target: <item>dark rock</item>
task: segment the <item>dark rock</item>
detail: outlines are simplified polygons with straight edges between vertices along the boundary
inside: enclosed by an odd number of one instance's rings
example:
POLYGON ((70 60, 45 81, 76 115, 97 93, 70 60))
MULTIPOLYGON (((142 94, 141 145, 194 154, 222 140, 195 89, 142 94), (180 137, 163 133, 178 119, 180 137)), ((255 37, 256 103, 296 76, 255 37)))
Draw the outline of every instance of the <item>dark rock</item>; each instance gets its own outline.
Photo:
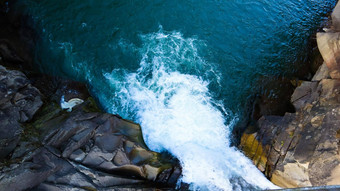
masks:
MULTIPOLYGON (((52 184, 43 183, 38 186, 35 188, 31 190, 34 191, 73 191, 75 190, 75 187, 66 185, 62 185, 52 184)), ((88 189, 78 188, 76 188, 77 191, 88 191, 88 189)))
POLYGON ((18 143, 23 130, 19 122, 26 122, 32 119, 34 115, 41 106, 42 102, 40 96, 40 92, 34 87, 30 85, 28 80, 24 74, 18 71, 8 70, 0 65, 0 144, 0 159, 4 158, 11 152, 12 152, 18 143))
POLYGON ((0 10, 0 24, 1 28, 0 35, 0 64, 13 69, 28 70, 33 70, 33 52, 35 45, 35 40, 38 38, 34 30, 32 30, 28 23, 30 23, 30 17, 22 15, 15 10, 12 6, 14 3, 14 1, 1 1, 0 10))
POLYGON ((36 154, 30 162, 24 162, 19 165, 14 165, 6 169, 2 170, 0 178, 0 190, 4 190, 19 191, 29 189, 34 187, 38 185, 45 180, 52 174, 58 170, 61 167, 56 164, 55 160, 59 160, 51 154, 45 150, 42 150, 36 154))

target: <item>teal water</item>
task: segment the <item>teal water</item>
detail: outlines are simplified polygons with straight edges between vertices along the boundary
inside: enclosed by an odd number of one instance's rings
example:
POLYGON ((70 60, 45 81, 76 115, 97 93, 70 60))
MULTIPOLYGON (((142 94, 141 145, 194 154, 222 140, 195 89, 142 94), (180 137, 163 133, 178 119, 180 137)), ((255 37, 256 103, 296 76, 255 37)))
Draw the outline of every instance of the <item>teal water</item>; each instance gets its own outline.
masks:
POLYGON ((335 5, 336 0, 241 0, 164 1, 105 0, 61 1, 17 0, 16 9, 25 12, 33 17, 34 25, 40 36, 36 50, 36 62, 42 71, 83 81, 89 84, 91 91, 105 110, 136 121, 142 125, 144 139, 150 148, 157 151, 167 150, 180 159, 183 169, 183 176, 181 180, 192 185, 192 189, 227 190, 240 190, 273 187, 238 150, 230 146, 232 129, 246 114, 245 105, 249 96, 258 91, 258 80, 265 77, 270 78, 294 74, 299 67, 297 63, 307 55, 306 45, 310 36, 325 18, 325 14, 335 5))

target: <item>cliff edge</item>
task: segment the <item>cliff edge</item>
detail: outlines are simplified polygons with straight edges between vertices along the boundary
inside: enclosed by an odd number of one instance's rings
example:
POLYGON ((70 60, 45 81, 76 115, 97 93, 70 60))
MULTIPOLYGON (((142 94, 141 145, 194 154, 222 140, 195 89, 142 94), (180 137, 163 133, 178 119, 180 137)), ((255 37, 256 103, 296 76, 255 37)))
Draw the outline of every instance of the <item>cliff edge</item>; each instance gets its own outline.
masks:
POLYGON ((338 3, 335 8, 331 16, 332 25, 328 28, 324 28, 324 32, 317 33, 317 43, 324 62, 313 77, 311 81, 303 81, 295 90, 291 97, 291 103, 295 106, 296 113, 287 113, 283 116, 262 116, 257 123, 257 129, 252 128, 248 128, 242 136, 240 147, 245 153, 254 163, 274 184, 284 188, 289 188, 315 186, 330 185, 340 185, 340 3, 338 3))

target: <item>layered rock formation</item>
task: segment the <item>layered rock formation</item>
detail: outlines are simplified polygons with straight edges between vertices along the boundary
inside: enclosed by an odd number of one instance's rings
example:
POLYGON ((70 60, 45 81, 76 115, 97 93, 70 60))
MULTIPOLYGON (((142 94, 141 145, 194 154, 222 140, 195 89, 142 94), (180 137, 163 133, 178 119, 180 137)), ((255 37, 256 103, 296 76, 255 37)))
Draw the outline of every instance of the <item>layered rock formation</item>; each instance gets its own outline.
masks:
POLYGON ((1 140, 0 156, 3 162, 0 166, 0 190, 23 190, 31 188, 42 190, 58 189, 62 190, 76 188, 89 189, 136 188, 148 187, 157 185, 164 186, 175 185, 181 171, 175 160, 149 150, 143 140, 140 126, 117 116, 100 112, 96 107, 91 97, 87 98, 85 102, 73 108, 72 112, 68 112, 61 109, 59 104, 50 100, 43 105, 41 95, 38 89, 32 86, 24 74, 18 71, 12 71, 0 66, 0 82, 1 92, 0 96, 1 124, 1 140))
POLYGON ((266 176, 270 178, 272 182, 279 186, 286 188, 328 185, 340 185, 340 179, 340 78, 340 38, 339 34, 340 25, 339 21, 340 15, 340 6, 338 3, 332 15, 333 23, 331 29, 324 29, 328 32, 317 33, 317 39, 318 47, 324 60, 324 64, 319 69, 311 81, 305 81, 296 89, 291 97, 291 101, 295 108, 296 113, 287 113, 283 116, 262 116, 259 120, 256 128, 250 128, 243 134, 240 146, 243 150, 266 176))

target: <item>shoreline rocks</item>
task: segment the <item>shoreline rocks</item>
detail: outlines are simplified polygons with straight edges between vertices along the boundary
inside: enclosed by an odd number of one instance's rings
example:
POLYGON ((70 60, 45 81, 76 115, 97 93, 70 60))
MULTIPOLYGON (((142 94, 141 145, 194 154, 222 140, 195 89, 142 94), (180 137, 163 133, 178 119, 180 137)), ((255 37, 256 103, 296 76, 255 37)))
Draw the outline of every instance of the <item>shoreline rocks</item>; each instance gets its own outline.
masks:
POLYGON ((340 185, 340 92, 340 61, 339 57, 340 53, 339 47, 340 43, 338 31, 340 27, 340 24, 337 18, 340 18, 340 5, 339 2, 332 13, 333 25, 326 33, 317 33, 317 41, 319 49, 324 60, 324 64, 319 69, 311 81, 304 81, 295 90, 291 97, 291 103, 295 106, 296 113, 287 113, 283 116, 262 116, 257 123, 257 129, 248 128, 242 137, 240 146, 247 156, 251 158, 256 166, 275 184, 281 187, 286 188, 331 185, 340 185))
POLYGON ((8 70, 0 65, 0 80, 1 92, 0 96, 1 124, 1 137, 0 158, 3 163, 0 162, 0 190, 24 190, 33 188, 39 190, 65 188, 69 189, 73 188, 106 189, 114 187, 118 189, 129 188, 175 187, 177 181, 181 174, 181 169, 177 160, 169 156, 165 157, 159 153, 150 151, 145 144, 142 136, 141 129, 139 125, 115 115, 100 112, 90 96, 82 103, 73 107, 72 111, 67 112, 60 107, 59 103, 49 100, 43 104, 39 90, 32 86, 24 74, 18 71, 8 70))

